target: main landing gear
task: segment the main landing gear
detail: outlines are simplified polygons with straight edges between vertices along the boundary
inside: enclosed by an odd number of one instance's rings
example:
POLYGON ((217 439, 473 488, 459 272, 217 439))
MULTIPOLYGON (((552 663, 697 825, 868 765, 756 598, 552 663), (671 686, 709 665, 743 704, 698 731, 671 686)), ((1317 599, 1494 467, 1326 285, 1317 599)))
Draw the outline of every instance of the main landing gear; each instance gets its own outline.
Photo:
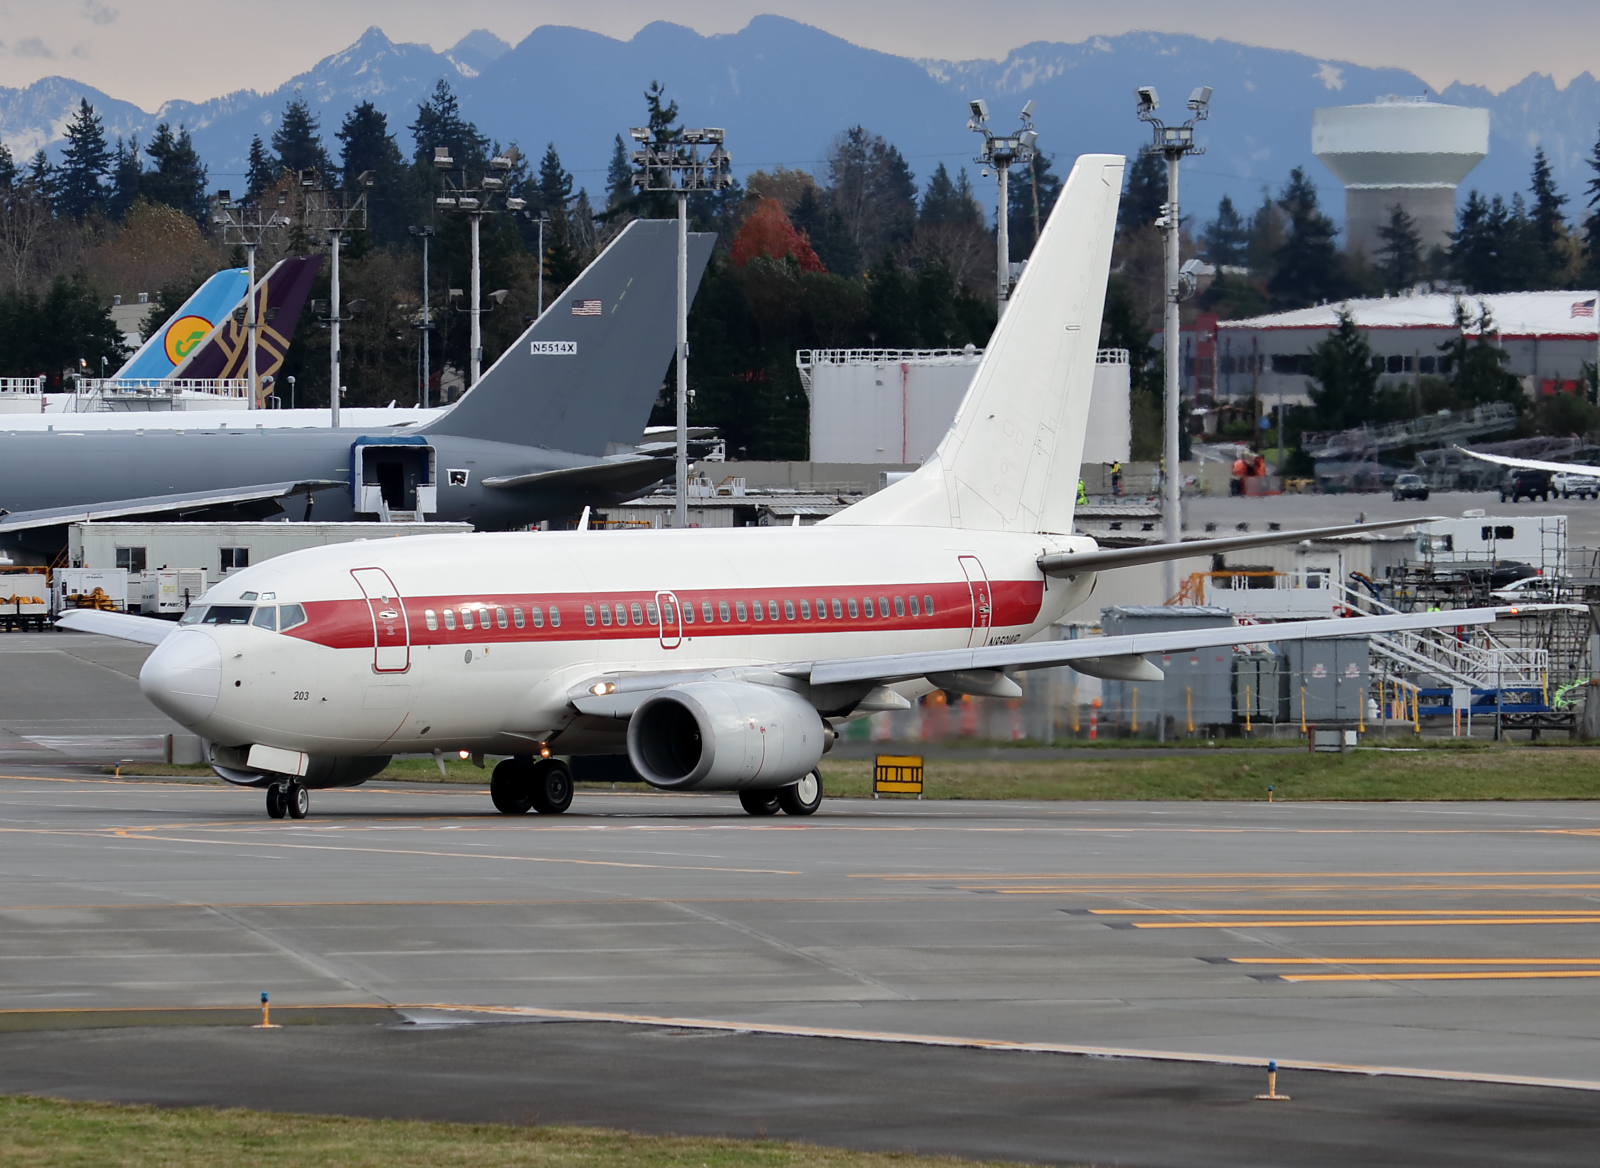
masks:
POLYGON ((822 801, 821 772, 814 770, 797 783, 780 789, 745 790, 739 792, 739 800, 745 811, 754 816, 768 816, 777 814, 780 810, 791 816, 806 816, 816 813, 822 801))
POLYGON ((527 757, 507 758, 497 765, 491 777, 490 792, 494 807, 503 814, 520 815, 532 810, 545 814, 561 814, 570 807, 573 793, 572 775, 566 764, 555 758, 534 759, 527 757))
POLYGON ((290 782, 286 784, 276 783, 268 787, 266 791, 267 814, 274 819, 282 819, 286 815, 290 818, 298 820, 305 819, 309 813, 309 793, 306 787, 298 782, 290 782))

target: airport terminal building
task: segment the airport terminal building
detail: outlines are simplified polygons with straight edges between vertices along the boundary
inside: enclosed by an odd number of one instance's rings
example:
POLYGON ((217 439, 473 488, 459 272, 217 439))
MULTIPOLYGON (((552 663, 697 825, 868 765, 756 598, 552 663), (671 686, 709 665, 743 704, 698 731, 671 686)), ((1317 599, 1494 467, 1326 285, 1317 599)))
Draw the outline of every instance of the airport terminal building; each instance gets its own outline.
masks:
POLYGON ((1192 397, 1237 401, 1260 395, 1264 408, 1309 403, 1307 389, 1312 351, 1337 327, 1340 311, 1349 311, 1382 364, 1386 383, 1417 383, 1425 376, 1449 376, 1448 358, 1442 348, 1459 337, 1455 313, 1459 299, 1475 319, 1481 305, 1488 310, 1496 343, 1508 353, 1507 369, 1520 379, 1529 397, 1580 392, 1584 366, 1600 357, 1596 290, 1508 293, 1461 297, 1445 293, 1352 300, 1246 319, 1222 321, 1203 313, 1185 339, 1185 370, 1192 397))

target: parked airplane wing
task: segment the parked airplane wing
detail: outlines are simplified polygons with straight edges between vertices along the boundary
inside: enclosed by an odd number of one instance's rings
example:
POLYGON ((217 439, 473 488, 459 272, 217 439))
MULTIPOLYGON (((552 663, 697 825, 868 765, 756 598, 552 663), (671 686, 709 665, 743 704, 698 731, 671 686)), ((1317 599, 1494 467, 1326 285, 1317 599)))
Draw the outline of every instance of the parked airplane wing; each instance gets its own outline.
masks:
POLYGON ((1204 556, 1257 547, 1278 545, 1312 539, 1324 539, 1433 522, 1443 517, 1430 516, 1417 518, 1264 533, 1137 547, 1099 549, 1081 553, 1060 553, 1043 556, 1038 561, 1039 570, 1050 576, 1071 577, 1086 572, 1141 565, 1194 556, 1204 556))
POLYGON ((1117 659, 1232 644, 1362 636, 1409 630, 1487 624, 1550 606, 1502 606, 1389 616, 1341 618, 1110 637, 1094 637, 1065 641, 1024 643, 953 650, 820 661, 801 667, 783 667, 782 672, 807 679, 813 686, 858 682, 886 683, 937 674, 1034 669, 1107 659, 1117 659))
POLYGON ((1454 448, 1462 453, 1479 460, 1515 469, 1525 469, 1556 473, 1576 474, 1600 477, 1600 466, 1576 463, 1561 463, 1539 460, 1515 458, 1477 452, 1458 445, 1454 448))
POLYGON ((111 612, 88 609, 76 609, 63 614, 55 623, 57 628, 111 636, 124 640, 153 645, 159 644, 179 627, 175 621, 118 612, 111 612))
POLYGON ((70 506, 0 514, 0 534, 67 524, 194 511, 220 506, 281 498, 335 488, 348 489, 348 484, 340 480, 313 480, 309 481, 272 483, 208 491, 201 491, 107 501, 89 506, 70 506))
POLYGON ((524 474, 489 477, 483 480, 483 486, 505 490, 513 490, 531 487, 567 487, 589 491, 604 489, 622 493, 641 491, 673 474, 673 463, 666 459, 640 457, 614 460, 524 474))

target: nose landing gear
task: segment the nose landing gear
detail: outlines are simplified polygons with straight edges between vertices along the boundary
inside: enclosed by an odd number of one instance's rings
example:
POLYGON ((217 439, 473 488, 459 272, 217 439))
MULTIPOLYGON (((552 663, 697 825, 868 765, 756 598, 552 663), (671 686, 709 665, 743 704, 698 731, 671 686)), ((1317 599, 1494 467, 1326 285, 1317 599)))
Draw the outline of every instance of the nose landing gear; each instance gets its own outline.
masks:
POLYGON ((282 819, 286 815, 290 818, 298 820, 305 819, 309 813, 309 792, 303 784, 296 782, 285 784, 274 784, 268 787, 266 793, 267 814, 274 819, 282 819))

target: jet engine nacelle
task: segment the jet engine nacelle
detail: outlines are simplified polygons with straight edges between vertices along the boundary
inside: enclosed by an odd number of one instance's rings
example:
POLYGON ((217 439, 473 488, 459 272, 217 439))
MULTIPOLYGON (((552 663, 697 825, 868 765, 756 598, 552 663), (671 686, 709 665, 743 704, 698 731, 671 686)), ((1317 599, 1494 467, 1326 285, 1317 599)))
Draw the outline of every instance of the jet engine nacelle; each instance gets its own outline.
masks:
POLYGON ((779 788, 798 782, 816 766, 825 748, 827 730, 819 714, 808 702, 789 690, 737 682, 693 682, 664 689, 642 702, 631 717, 627 737, 629 757, 635 769, 654 787, 679 790, 730 790, 779 788))

